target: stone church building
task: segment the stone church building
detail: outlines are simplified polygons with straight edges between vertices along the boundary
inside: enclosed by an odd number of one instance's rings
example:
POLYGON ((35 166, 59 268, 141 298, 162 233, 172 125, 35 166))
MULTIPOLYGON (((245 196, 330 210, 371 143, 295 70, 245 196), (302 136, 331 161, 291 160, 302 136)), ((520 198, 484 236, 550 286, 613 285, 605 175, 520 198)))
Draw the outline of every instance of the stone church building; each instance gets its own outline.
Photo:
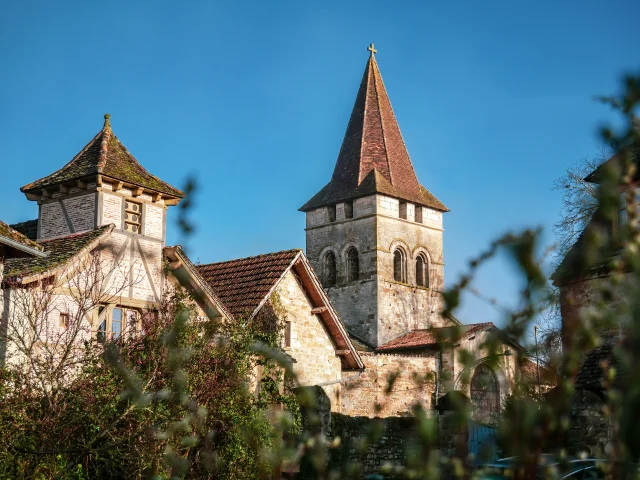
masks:
POLYGON ((138 331, 141 312, 158 304, 167 288, 179 283, 196 292, 201 313, 215 321, 240 321, 253 318, 279 304, 285 312, 282 346, 292 360, 302 386, 322 386, 329 398, 332 410, 349 415, 386 416, 405 415, 416 401, 435 412, 439 399, 455 389, 464 393, 475 407, 478 420, 491 422, 518 377, 531 374, 532 362, 518 363, 523 347, 507 339, 492 323, 461 324, 456 318, 442 316, 444 281, 443 216, 449 209, 418 181, 393 111, 371 45, 370 54, 330 182, 300 208, 306 215, 306 251, 292 250, 196 266, 179 246, 166 246, 166 214, 169 207, 179 204, 184 193, 146 171, 114 134, 107 114, 103 129, 62 168, 21 188, 27 199, 38 203, 38 218, 10 226, 0 221, 0 335, 0 363, 19 356, 7 333, 20 317, 15 298, 25 285, 43 282, 57 289, 56 307, 48 311, 38 340, 43 348, 68 329, 68 316, 80 315, 81 340, 101 341, 138 331), (87 258, 101 258, 100 303, 80 312, 69 294, 74 280, 83 277, 87 258), (483 345, 489 336, 502 339, 502 349, 489 355, 483 345), (477 356, 473 365, 464 367, 457 352, 466 348, 477 356), (390 396, 385 393, 390 374, 401 373, 390 396))

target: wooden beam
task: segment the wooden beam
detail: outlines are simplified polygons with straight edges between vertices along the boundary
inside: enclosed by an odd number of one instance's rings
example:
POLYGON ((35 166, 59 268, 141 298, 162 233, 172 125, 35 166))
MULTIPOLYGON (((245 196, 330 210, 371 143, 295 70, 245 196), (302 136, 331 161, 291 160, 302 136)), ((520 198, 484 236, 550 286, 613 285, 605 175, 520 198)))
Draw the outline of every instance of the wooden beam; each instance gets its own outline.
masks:
POLYGON ((46 189, 43 189, 42 192, 42 199, 51 198, 52 195, 50 191, 46 189))
POLYGON ((174 261, 169 262, 169 266, 171 269, 175 269, 179 268, 182 264, 182 263, 179 259, 174 261))
POLYGON ((144 192, 144 188, 142 187, 137 187, 132 190, 132 193, 133 197, 137 197, 142 195, 144 192))
POLYGON ((325 312, 329 309, 325 306, 320 306, 322 307, 317 307, 312 309, 311 312, 312 315, 320 314, 325 312))
POLYGON ((102 175, 97 175, 96 181, 96 185, 97 187, 101 187, 103 184, 103 182, 102 175))
POLYGON ((124 182, 120 181, 114 184, 113 185, 113 191, 116 192, 122 189, 124 184, 122 183, 124 182))
POLYGON ((341 356, 348 355, 352 352, 349 350, 337 350, 335 351, 336 355, 341 356))
POLYGON ((64 194, 69 193, 69 187, 66 185, 62 184, 60 185, 59 186, 59 191, 64 194))
POLYGON ((77 188, 83 189, 87 189, 87 182, 82 180, 77 180, 77 188))
POLYGON ((154 193, 152 196, 152 200, 153 202, 157 202, 161 200, 162 198, 162 194, 158 193, 154 193))

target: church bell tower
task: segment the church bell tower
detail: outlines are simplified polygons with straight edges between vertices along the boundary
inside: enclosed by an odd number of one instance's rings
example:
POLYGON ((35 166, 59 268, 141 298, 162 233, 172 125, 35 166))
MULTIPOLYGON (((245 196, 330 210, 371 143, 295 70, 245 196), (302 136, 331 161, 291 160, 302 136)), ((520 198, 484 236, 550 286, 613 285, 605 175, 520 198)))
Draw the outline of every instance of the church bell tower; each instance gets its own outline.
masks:
POLYGON ((445 322, 440 315, 444 275, 443 250, 443 214, 449 210, 419 183, 384 86, 372 44, 369 48, 370 53, 331 180, 299 210, 306 212, 306 253, 337 311, 351 333, 373 346, 379 346, 411 330, 445 326, 445 322))

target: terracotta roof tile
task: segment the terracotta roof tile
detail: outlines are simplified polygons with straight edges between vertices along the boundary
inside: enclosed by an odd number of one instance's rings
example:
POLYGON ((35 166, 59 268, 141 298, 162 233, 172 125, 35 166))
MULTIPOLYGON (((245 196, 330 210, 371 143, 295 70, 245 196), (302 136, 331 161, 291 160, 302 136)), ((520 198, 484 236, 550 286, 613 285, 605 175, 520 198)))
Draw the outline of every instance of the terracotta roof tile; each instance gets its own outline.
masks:
POLYGON ((181 191, 162 181, 147 171, 128 151, 112 132, 107 115, 106 117, 105 126, 72 160, 59 170, 49 175, 22 187, 20 191, 29 192, 66 182, 93 176, 100 174, 125 182, 131 183, 157 192, 180 198, 184 195, 181 191))
POLYGON ((33 241, 26 236, 2 221, 0 221, 0 237, 5 237, 26 247, 32 248, 41 251, 43 250, 43 247, 34 241, 33 241))
POLYGON ((393 340, 382 345, 377 348, 377 352, 388 352, 409 349, 435 347, 444 343, 448 343, 458 341, 467 338, 480 331, 495 327, 492 322, 448 327, 414 330, 400 336, 393 340))
POLYGON ((255 310, 301 251, 298 249, 290 250, 222 262, 195 266, 201 276, 211 287, 217 296, 234 317, 250 316, 255 310))
POLYGON ((97 229, 38 242, 43 247, 46 257, 15 258, 6 260, 4 273, 5 278, 20 277, 43 273, 63 265, 74 256, 112 230, 113 225, 107 225, 97 229))
POLYGON ((382 193, 442 211, 449 210, 419 183, 387 94, 375 56, 371 55, 368 61, 342 144, 331 181, 299 210, 306 211, 329 204, 375 193, 382 193))

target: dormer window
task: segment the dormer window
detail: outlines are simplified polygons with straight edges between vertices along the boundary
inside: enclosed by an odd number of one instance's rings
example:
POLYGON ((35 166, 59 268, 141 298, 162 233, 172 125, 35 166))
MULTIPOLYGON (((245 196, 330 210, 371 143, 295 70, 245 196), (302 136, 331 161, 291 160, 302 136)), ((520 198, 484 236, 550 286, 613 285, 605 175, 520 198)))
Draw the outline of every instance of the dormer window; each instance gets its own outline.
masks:
POLYGON ((125 203, 124 226, 124 230, 128 232, 137 234, 141 233, 142 217, 142 205, 138 203, 128 200, 126 200, 125 203))

